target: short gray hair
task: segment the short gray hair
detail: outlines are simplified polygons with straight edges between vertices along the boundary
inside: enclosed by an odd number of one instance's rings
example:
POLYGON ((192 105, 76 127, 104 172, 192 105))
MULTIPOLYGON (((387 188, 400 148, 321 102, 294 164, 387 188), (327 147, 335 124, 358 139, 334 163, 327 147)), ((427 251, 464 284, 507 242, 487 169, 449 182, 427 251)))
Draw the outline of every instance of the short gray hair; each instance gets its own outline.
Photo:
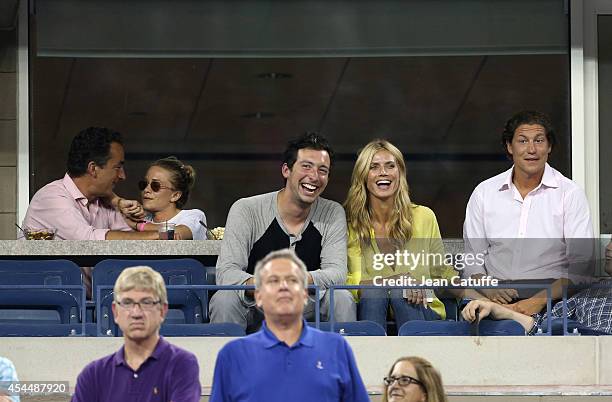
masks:
POLYGON ((114 293, 114 300, 119 302, 119 295, 124 292, 127 292, 133 289, 152 292, 161 302, 162 305, 168 303, 167 293, 164 280, 160 273, 147 266, 135 266, 133 267, 125 268, 116 280, 113 291, 114 293))
POLYGON ((280 259, 286 259, 291 261, 297 265, 300 269, 303 279, 303 286, 305 290, 308 285, 308 275, 307 268, 305 264, 296 254, 292 249, 286 248, 279 250, 273 251, 268 254, 256 264, 254 272, 255 284, 256 289, 259 289, 261 286, 261 272, 266 264, 273 260, 280 259))

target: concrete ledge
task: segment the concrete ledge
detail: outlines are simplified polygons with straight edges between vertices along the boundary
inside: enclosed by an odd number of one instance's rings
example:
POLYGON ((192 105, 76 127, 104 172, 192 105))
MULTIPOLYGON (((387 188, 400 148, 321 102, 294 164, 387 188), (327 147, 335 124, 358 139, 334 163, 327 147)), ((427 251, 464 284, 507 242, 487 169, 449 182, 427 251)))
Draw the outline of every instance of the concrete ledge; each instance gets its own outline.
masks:
MULTIPOLYGON (((221 241, 214 240, 164 241, 130 240, 114 241, 35 241, 13 240, 1 240, 0 245, 0 257, 5 256, 19 257, 54 256, 60 258, 74 256, 111 256, 117 258, 124 256, 135 256, 142 255, 155 257, 170 256, 218 256, 221 246, 221 241)), ((445 248, 447 252, 455 254, 463 251, 463 239, 444 239, 445 248)))
POLYGON ((45 241, 5 240, 0 242, 0 256, 25 257, 48 256, 57 256, 57 258, 70 258, 70 256, 109 256, 109 258, 120 258, 124 256, 148 256, 152 259, 165 256, 180 256, 219 255, 221 241, 207 240, 173 241, 157 241, 135 240, 107 241, 45 241))
POLYGON ((449 386, 445 388, 448 395, 459 396, 508 396, 512 395, 517 396, 608 396, 612 395, 612 386, 600 386, 593 385, 591 386, 501 386, 462 387, 458 386, 449 386))
MULTIPOLYGON (((488 337, 484 338, 458 337, 346 337, 354 351, 361 374, 369 390, 375 394, 380 393, 382 380, 393 361, 400 356, 417 355, 427 358, 440 370, 450 395, 607 395, 612 395, 612 363, 609 354, 599 353, 602 348, 610 349, 612 337, 488 337)), ((69 381, 71 388, 75 384, 77 375, 88 362, 116 351, 122 344, 122 338, 0 338, 1 353, 15 362, 21 381, 69 381)), ((200 379, 206 393, 211 385, 215 361, 219 349, 233 338, 169 338, 171 342, 195 353, 200 365, 200 379)))

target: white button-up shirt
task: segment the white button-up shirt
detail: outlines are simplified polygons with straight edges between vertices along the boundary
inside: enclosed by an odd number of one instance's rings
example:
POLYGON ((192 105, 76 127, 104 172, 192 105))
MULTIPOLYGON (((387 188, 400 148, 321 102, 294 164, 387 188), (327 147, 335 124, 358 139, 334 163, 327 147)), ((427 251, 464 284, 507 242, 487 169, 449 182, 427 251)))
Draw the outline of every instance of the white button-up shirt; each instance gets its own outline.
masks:
POLYGON ((512 181, 512 168, 479 184, 473 192, 467 206, 463 232, 466 254, 484 253, 484 265, 475 264, 467 266, 463 272, 464 278, 479 273, 505 280, 534 279, 556 279, 568 276, 568 270, 573 271, 575 267, 584 273, 584 263, 592 258, 593 234, 589 209, 584 191, 572 181, 546 163, 541 183, 523 198, 512 181))

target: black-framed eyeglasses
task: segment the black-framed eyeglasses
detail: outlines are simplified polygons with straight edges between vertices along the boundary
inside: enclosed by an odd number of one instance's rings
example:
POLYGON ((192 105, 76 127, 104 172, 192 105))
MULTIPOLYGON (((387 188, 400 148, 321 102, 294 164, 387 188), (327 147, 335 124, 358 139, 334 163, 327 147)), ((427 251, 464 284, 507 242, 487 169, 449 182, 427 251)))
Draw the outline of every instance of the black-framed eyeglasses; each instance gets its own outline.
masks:
POLYGON ((130 299, 118 301, 114 302, 126 310, 133 311, 137 304, 142 311, 148 311, 153 310, 156 305, 161 303, 161 300, 146 299, 139 301, 141 302, 136 302, 130 299))
POLYGON ((150 187, 153 192, 158 192, 162 189, 168 189, 174 191, 174 189, 170 187, 162 185, 159 181, 153 180, 149 182, 145 180, 142 180, 138 182, 138 188, 143 192, 150 183, 150 187))
POLYGON ((391 386, 396 380, 400 386, 405 387, 406 387, 413 383, 418 385, 424 388, 424 387, 423 383, 416 379, 410 376, 402 376, 398 377, 390 376, 389 377, 385 377, 383 380, 386 386, 391 386))

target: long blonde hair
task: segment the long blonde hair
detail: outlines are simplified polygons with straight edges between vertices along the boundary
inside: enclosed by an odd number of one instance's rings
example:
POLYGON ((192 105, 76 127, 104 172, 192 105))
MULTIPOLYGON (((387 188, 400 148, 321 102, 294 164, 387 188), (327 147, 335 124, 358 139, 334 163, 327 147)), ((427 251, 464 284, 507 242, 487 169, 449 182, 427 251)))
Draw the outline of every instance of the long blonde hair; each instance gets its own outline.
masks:
MULTIPOLYGON (((423 385, 423 390, 426 394, 425 402, 447 402, 447 397, 445 393, 441 376, 438 370, 433 367, 429 361, 423 358, 415 356, 410 356, 408 357, 402 357, 395 361, 389 371, 387 376, 391 376, 394 369, 397 364, 403 361, 407 361, 414 366, 418 379, 423 385)), ((384 383, 382 401, 387 402, 388 400, 387 396, 388 386, 384 383)))
POLYGON ((372 225, 367 188, 367 180, 371 162, 375 154, 383 149, 389 152, 394 156, 399 170, 399 186, 394 198, 394 212, 387 226, 389 231, 387 237, 401 246, 412 237, 412 226, 413 218, 411 209, 412 205, 409 195, 409 188, 406 177, 406 168, 404 159, 400 150, 388 141, 383 139, 376 139, 369 143, 360 151, 352 173, 351 182, 346 201, 344 203, 348 224, 356 233, 361 242, 370 243, 370 232, 372 225))

